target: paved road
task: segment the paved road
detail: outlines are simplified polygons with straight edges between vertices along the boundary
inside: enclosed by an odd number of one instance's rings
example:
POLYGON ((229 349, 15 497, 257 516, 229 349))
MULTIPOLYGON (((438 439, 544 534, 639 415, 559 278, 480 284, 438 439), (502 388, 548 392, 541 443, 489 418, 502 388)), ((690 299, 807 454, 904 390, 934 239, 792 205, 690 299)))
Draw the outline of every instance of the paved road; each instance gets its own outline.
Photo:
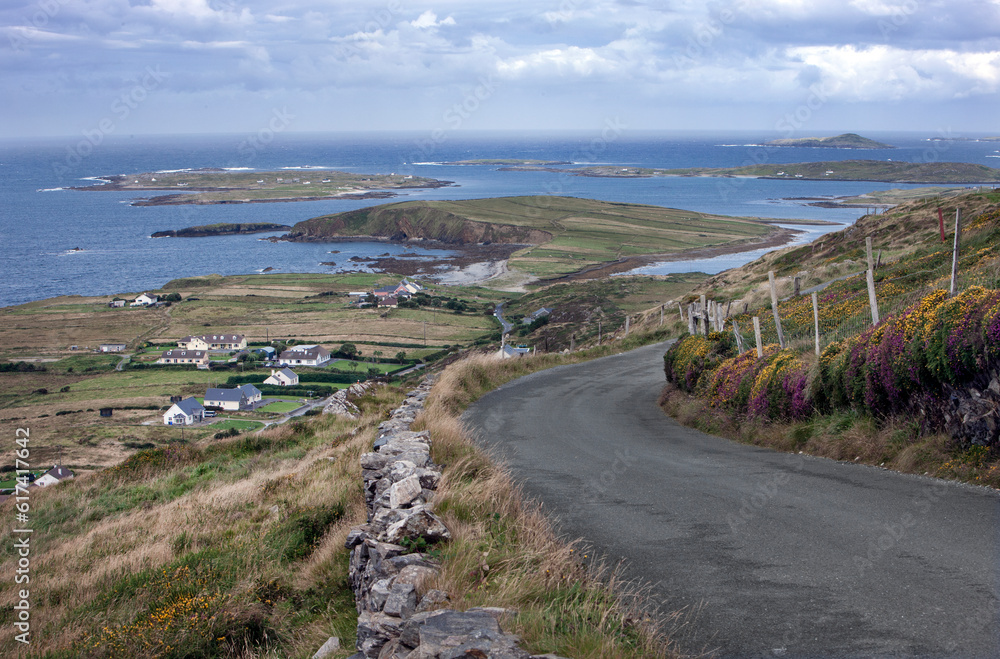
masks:
POLYGON ((565 534, 583 538, 613 562, 624 558, 631 574, 653 584, 653 595, 663 612, 685 609, 693 615, 674 636, 684 651, 715 649, 724 657, 998 656, 998 590, 1000 499, 995 492, 872 468, 744 446, 682 427, 661 413, 655 403, 663 382, 662 343, 619 356, 532 374, 486 395, 465 413, 467 422, 508 461, 517 479, 557 517, 565 534))

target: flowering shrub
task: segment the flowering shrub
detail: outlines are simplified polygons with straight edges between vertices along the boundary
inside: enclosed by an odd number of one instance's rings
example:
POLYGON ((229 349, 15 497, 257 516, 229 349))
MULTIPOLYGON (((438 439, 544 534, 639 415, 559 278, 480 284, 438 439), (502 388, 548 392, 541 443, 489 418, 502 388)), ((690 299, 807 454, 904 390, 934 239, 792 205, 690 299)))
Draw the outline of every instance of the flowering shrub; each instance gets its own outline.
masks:
POLYGON ((721 332, 711 332, 708 337, 697 335, 687 335, 678 340, 664 355, 664 366, 667 380, 674 383, 680 388, 689 392, 694 392, 702 373, 715 369, 721 361, 735 353, 735 339, 731 333, 721 332))

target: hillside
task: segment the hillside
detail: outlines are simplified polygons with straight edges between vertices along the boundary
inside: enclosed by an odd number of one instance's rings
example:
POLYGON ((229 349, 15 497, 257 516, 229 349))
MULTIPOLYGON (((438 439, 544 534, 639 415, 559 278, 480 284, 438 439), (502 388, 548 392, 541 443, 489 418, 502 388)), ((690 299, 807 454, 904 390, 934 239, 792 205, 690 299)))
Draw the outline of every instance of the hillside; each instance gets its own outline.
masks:
POLYGON ((765 146, 810 147, 818 148, 878 149, 894 148, 894 146, 866 138, 854 133, 846 133, 841 135, 826 137, 788 138, 771 140, 764 143, 765 146))
POLYGON ((662 207, 561 197, 535 196, 452 201, 419 201, 395 203, 315 218, 296 224, 285 239, 299 241, 331 240, 372 236, 401 241, 430 240, 457 247, 483 243, 519 244, 526 246, 512 255, 509 262, 510 268, 531 278, 556 277, 609 266, 620 269, 635 267, 643 257, 655 254, 672 254, 693 249, 738 249, 743 245, 759 245, 767 240, 780 245, 787 232, 770 226, 757 219, 728 217, 662 207))

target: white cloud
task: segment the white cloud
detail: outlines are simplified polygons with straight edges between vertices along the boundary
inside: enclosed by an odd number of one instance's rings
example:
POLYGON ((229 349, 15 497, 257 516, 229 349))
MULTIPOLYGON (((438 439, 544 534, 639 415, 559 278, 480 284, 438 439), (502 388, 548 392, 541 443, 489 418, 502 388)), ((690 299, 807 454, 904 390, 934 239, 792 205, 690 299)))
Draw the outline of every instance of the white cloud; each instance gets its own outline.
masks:
POLYGON ((444 25, 452 26, 457 24, 455 20, 451 15, 442 20, 438 21, 436 13, 431 10, 427 10, 421 14, 418 18, 410 23, 413 27, 424 29, 444 25))

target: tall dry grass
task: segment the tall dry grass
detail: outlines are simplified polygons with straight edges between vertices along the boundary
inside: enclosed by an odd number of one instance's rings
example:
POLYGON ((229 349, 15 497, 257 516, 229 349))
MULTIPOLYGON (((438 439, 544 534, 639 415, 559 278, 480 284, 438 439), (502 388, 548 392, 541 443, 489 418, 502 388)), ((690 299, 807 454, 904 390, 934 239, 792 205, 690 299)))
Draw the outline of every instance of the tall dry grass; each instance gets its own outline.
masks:
POLYGON ((584 359, 585 355, 549 355, 527 359, 501 360, 486 356, 474 356, 446 367, 428 398, 426 407, 414 427, 431 431, 433 460, 446 466, 435 500, 436 509, 452 532, 452 541, 435 550, 442 560, 442 572, 430 586, 449 592, 453 608, 465 609, 474 606, 498 606, 516 611, 504 621, 505 627, 521 636, 526 647, 537 653, 552 652, 577 659, 608 657, 677 657, 664 630, 671 620, 648 608, 641 586, 624 580, 619 571, 595 558, 580 542, 559 537, 538 504, 528 501, 506 470, 476 445, 458 418, 461 410, 484 393, 517 377, 541 368, 584 359))

